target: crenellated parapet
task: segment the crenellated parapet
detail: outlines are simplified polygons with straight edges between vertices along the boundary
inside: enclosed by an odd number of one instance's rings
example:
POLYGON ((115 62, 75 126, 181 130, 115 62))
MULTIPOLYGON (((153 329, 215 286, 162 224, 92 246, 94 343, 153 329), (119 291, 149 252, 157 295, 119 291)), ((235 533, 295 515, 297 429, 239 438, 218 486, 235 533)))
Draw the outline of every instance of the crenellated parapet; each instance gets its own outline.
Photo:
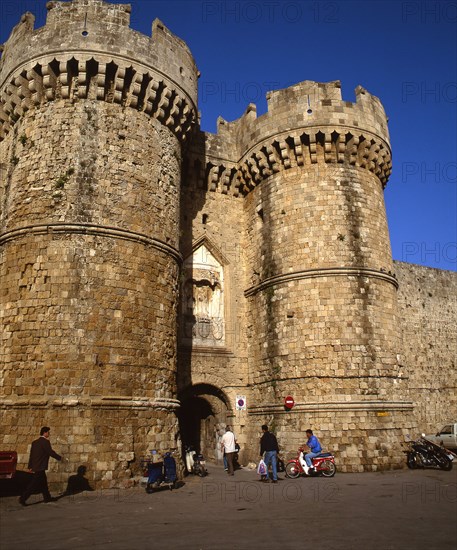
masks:
POLYGON ((77 100, 88 99, 104 101, 135 109, 157 119, 172 130, 180 139, 184 139, 196 121, 196 111, 189 98, 180 93, 169 79, 164 78, 149 67, 135 63, 122 63, 122 60, 101 54, 94 55, 81 52, 73 55, 63 53, 59 55, 35 58, 32 64, 22 66, 0 90, 0 140, 4 138, 20 117, 28 110, 45 102, 61 99, 77 100))
POLYGON ((64 99, 75 101, 83 99, 99 100, 135 109, 157 119, 172 130, 181 140, 185 139, 197 119, 196 110, 198 72, 191 54, 184 42, 175 36, 157 19, 153 22, 152 37, 145 36, 129 28, 130 6, 122 4, 107 4, 99 0, 75 0, 71 2, 49 2, 46 26, 34 30, 34 16, 29 13, 25 14, 4 45, 0 66, 0 140, 4 138, 21 116, 28 110, 49 101, 64 99), (124 45, 123 53, 119 53, 119 43, 124 45))
POLYGON ((190 148, 187 152, 183 169, 185 176, 183 180, 183 186, 225 194, 233 194, 237 195, 240 184, 239 179, 241 175, 236 159, 237 155, 236 143, 227 136, 219 134, 211 134, 198 131, 193 134, 190 148))
POLYGON ((248 192, 263 180, 280 171, 295 167, 300 167, 321 162, 339 164, 346 164, 366 169, 375 174, 384 186, 391 172, 391 158, 390 149, 387 144, 369 133, 354 134, 330 127, 316 132, 289 132, 264 141, 258 144, 241 158, 239 162, 239 169, 241 173, 239 180, 242 192, 248 192))
POLYGON ((257 118, 255 105, 249 105, 243 116, 233 123, 218 119, 218 131, 216 136, 207 135, 205 142, 205 153, 207 161, 206 176, 211 179, 207 185, 208 190, 220 188, 223 192, 230 188, 234 194, 247 193, 263 180, 280 171, 320 163, 346 164, 368 170, 377 176, 384 187, 391 172, 391 153, 386 115, 379 100, 360 87, 356 89, 356 103, 342 101, 340 82, 320 83, 305 81, 289 88, 268 93, 268 112, 257 118), (227 183, 227 168, 230 164, 226 158, 231 154, 230 182, 227 183), (215 177, 215 173, 226 179, 224 184, 215 177), (224 154, 224 159, 216 160, 224 154), (236 174, 232 172, 236 165, 236 174))

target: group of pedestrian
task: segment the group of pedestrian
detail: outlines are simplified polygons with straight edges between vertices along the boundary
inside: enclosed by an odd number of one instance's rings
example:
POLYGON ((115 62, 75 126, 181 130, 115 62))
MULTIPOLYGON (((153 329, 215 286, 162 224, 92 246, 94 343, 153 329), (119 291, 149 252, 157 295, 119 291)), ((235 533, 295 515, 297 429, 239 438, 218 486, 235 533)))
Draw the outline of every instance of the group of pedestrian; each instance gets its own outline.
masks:
MULTIPOLYGON (((266 467, 266 473, 263 481, 269 482, 269 466, 271 465, 273 483, 277 482, 277 466, 279 447, 276 437, 269 431, 267 425, 262 425, 263 434, 260 441, 260 456, 263 457, 266 467)), ((310 450, 309 452, 305 454, 305 463, 303 466, 306 474, 313 473, 313 464, 312 459, 322 451, 319 441, 311 429, 306 430, 307 440, 305 444, 310 450)))
MULTIPOLYGON (((19 498, 19 502, 22 506, 26 506, 26 501, 33 493, 41 492, 45 502, 51 502, 58 499, 51 497, 48 486, 46 473, 50 456, 60 462, 63 458, 53 450, 50 441, 50 427, 46 426, 40 429, 40 437, 32 442, 28 465, 29 470, 33 475, 29 483, 19 498)), ((268 430, 268 426, 264 424, 261 428, 263 433, 260 442, 260 455, 264 460, 266 467, 265 481, 270 481, 269 472, 269 467, 271 464, 272 476, 272 482, 276 483, 278 479, 277 469, 279 446, 276 436, 268 430)), ((234 476, 234 462, 235 456, 239 449, 235 435, 228 425, 224 434, 221 439, 221 450, 224 454, 224 464, 229 475, 234 476)), ((306 432, 308 438, 306 444, 310 450, 305 456, 306 465, 303 466, 307 475, 313 467, 311 459, 322 451, 321 445, 310 428, 306 432)), ((84 490, 92 490, 84 478, 85 466, 83 471, 78 470, 78 475, 73 477, 84 490), (80 481, 85 481, 84 486, 80 481)))
MULTIPOLYGON (((266 478, 268 481, 268 465, 271 463, 273 475, 273 482, 277 482, 277 454, 279 451, 279 447, 276 438, 268 429, 267 425, 262 426, 263 435, 261 439, 261 444, 260 453, 262 457, 265 454, 264 460, 267 466, 267 473, 266 478)), ((234 458, 238 449, 235 435, 228 425, 224 434, 221 439, 221 451, 223 452, 224 460, 224 466, 230 476, 234 476, 234 458)))
MULTIPOLYGON (((263 434, 260 440, 260 454, 266 466, 266 473, 263 479, 266 483, 270 481, 269 468, 271 464, 272 483, 278 482, 278 460, 279 446, 276 436, 270 432, 268 426, 264 424, 261 427, 263 434)), ((224 464, 229 475, 234 476, 233 458, 236 452, 236 438, 230 427, 226 426, 226 431, 221 440, 221 449, 224 454, 224 464)), ((305 454, 305 460, 304 469, 306 474, 312 473, 313 467, 312 459, 322 451, 319 441, 311 429, 306 430, 307 440, 305 444, 311 450, 305 454)))

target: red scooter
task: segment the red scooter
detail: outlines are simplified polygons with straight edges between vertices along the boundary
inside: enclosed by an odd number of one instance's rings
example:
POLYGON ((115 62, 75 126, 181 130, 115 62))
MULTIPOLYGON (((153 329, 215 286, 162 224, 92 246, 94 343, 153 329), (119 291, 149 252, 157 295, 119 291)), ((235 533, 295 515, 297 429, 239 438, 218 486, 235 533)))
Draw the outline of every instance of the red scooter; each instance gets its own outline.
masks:
MULTIPOLYGON (((334 456, 331 453, 323 452, 313 458, 312 459, 314 469, 310 471, 310 475, 320 475, 326 477, 333 477, 336 472, 336 468, 334 456)), ((305 450, 302 446, 298 450, 298 454, 296 458, 289 460, 286 465, 286 476, 293 479, 297 478, 301 475, 306 475, 305 469, 304 467, 306 463, 304 458, 305 450)))

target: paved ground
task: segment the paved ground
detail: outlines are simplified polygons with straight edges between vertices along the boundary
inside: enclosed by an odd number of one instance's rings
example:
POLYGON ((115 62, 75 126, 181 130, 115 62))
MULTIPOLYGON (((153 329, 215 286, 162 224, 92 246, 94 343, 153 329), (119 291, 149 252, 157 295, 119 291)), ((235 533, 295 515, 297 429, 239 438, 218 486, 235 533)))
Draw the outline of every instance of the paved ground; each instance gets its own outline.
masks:
POLYGON ((99 491, 60 498, 57 502, 44 504, 38 495, 31 497, 29 507, 20 507, 15 496, 0 498, 0 550, 83 549, 137 550, 161 548, 195 550, 225 550, 318 548, 322 550, 340 550, 453 549, 457 547, 457 466, 450 472, 434 470, 354 474, 338 474, 332 479, 316 478, 284 479, 275 484, 262 484, 254 471, 240 470, 230 479, 220 466, 209 465, 210 475, 204 479, 188 477, 182 487, 174 491, 164 490, 149 495, 142 489, 99 491))

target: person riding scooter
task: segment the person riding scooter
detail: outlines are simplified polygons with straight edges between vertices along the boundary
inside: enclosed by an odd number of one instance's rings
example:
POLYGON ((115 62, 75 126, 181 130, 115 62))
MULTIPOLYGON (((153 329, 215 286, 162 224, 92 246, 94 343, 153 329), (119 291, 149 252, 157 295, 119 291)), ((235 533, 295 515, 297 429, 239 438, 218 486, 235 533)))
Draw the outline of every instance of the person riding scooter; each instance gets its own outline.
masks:
POLYGON ((310 452, 306 453, 304 459, 305 457, 305 464, 302 464, 306 475, 313 473, 314 469, 312 461, 312 458, 318 455, 322 450, 320 443, 316 436, 315 437, 311 429, 306 430, 306 434, 308 438, 307 442, 305 444, 310 450, 310 452))

